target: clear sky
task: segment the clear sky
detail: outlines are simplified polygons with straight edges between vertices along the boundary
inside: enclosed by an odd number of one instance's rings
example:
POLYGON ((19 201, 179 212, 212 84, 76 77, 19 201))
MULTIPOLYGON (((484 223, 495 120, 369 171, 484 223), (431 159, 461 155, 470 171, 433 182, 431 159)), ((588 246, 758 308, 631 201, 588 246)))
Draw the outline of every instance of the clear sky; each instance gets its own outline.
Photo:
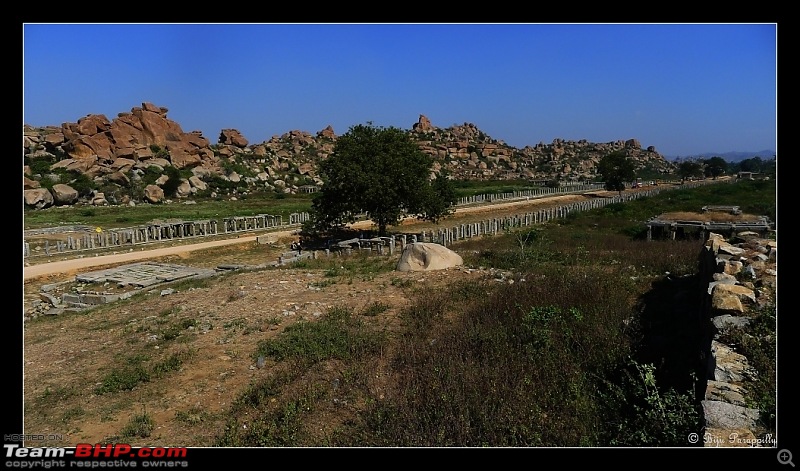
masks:
POLYGON ((330 124, 338 136, 359 123, 410 129, 423 114, 437 127, 471 123, 490 136, 519 148, 560 139, 605 142, 635 138, 667 157, 684 157, 712 152, 777 150, 777 24, 526 24, 81 24, 23 23, 23 124, 42 126, 74 122, 89 114, 103 114, 110 119, 146 101, 169 109, 167 116, 186 132, 198 130, 214 145, 222 129, 237 128, 252 145, 294 129, 316 133, 330 124))

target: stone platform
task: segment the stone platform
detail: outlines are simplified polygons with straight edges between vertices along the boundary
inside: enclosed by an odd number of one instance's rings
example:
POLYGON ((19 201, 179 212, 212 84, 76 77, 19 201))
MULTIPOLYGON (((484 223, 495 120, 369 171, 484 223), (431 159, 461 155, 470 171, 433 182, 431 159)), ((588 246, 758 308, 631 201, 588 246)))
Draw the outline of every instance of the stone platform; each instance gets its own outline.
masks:
POLYGON ((216 274, 216 270, 210 269, 189 267, 180 265, 149 262, 141 262, 108 269, 84 273, 76 275, 76 281, 86 283, 114 283, 120 286, 132 286, 142 288, 152 286, 160 283, 169 282, 191 277, 201 277, 212 276, 216 274))

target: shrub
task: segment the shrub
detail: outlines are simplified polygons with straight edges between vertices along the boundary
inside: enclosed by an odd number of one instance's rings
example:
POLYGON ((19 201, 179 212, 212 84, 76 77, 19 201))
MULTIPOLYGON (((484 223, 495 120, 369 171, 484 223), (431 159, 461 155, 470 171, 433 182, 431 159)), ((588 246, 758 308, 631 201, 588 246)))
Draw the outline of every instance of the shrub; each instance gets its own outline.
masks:
POLYGON ((297 323, 286 328, 280 336, 274 339, 260 342, 254 357, 265 356, 279 361, 291 358, 306 362, 314 363, 327 359, 334 358, 344 360, 352 359, 378 348, 382 341, 381 336, 363 331, 360 327, 362 322, 353 317, 349 309, 342 307, 336 307, 329 310, 325 317, 313 322, 306 321, 297 323))
POLYGON ((37 175, 44 175, 51 172, 51 166, 58 161, 54 158, 46 157, 48 158, 37 158, 33 160, 30 160, 29 166, 32 174, 37 175))
POLYGON ((146 438, 150 436, 155 427, 155 423, 152 417, 144 410, 141 414, 137 414, 132 417, 120 433, 123 438, 128 438, 137 437, 146 438))
POLYGON ((71 174, 72 176, 72 180, 70 180, 69 185, 78 192, 79 196, 85 197, 90 195, 97 187, 94 181, 85 174, 76 172, 71 174))
POLYGON ((150 380, 150 375, 144 367, 140 365, 113 370, 104 377, 100 385, 95 388, 95 393, 99 395, 102 394, 111 393, 126 390, 131 390, 142 382, 146 382, 150 380))
POLYGON ((702 430, 703 416, 694 400, 692 392, 681 392, 673 388, 663 388, 657 384, 654 364, 641 364, 631 359, 626 365, 620 368, 622 374, 618 383, 612 383, 606 380, 601 381, 607 388, 600 388, 600 395, 602 399, 606 425, 603 430, 604 446, 672 446, 681 447, 690 446, 689 435, 702 430))
POLYGON ((162 186, 165 196, 171 197, 175 195, 179 186, 182 184, 181 175, 178 169, 174 167, 170 166, 165 168, 165 173, 168 177, 168 179, 162 186))

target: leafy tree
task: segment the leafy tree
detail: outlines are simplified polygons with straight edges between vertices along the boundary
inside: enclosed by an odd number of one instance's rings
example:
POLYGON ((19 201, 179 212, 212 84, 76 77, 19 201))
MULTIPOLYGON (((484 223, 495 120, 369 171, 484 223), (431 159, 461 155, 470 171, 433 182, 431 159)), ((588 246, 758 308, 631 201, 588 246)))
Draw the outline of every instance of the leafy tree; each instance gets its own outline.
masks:
POLYGON ((149 165, 144 171, 142 177, 142 182, 146 185, 154 184, 157 180, 162 174, 162 169, 155 165, 149 165))
POLYGON ((702 161, 705 166, 704 171, 704 175, 707 177, 711 177, 715 179, 726 172, 728 165, 728 163, 721 157, 716 156, 702 161))
POLYGON ((93 180, 87 175, 79 172, 72 172, 71 174, 73 178, 69 183, 71 187, 77 191, 80 196, 89 196, 92 192, 97 186, 93 180))
POLYGON ((418 218, 431 221, 436 223, 453 212, 455 203, 459 200, 454 186, 446 173, 442 172, 435 177, 429 184, 425 186, 426 192, 418 218))
POLYGON ((55 158, 51 157, 38 158, 32 160, 26 156, 26 164, 29 165, 32 175, 44 175, 51 172, 51 166, 57 162, 55 158))
POLYGON ((169 151, 165 148, 163 148, 156 144, 151 144, 149 147, 154 157, 159 158, 169 158, 169 151))
POLYGON ((759 173, 761 171, 763 163, 762 159, 757 156, 756 157, 745 159, 739 162, 739 167, 740 171, 749 172, 759 173))
POLYGON ((556 175, 553 179, 549 180, 545 183, 545 186, 549 188, 559 188, 561 184, 559 175, 556 175))
POLYGON ((678 173, 682 180, 684 180, 688 178, 701 177, 704 175, 704 171, 703 164, 698 161, 690 160, 685 161, 681 162, 678 168, 678 173))
POLYGON ((320 191, 315 194, 311 211, 315 229, 324 231, 336 226, 354 222, 357 215, 365 211, 377 225, 380 234, 386 234, 386 226, 397 224, 405 215, 416 215, 424 219, 435 220, 446 215, 455 197, 448 181, 436 178, 432 183, 429 178, 433 159, 420 150, 405 131, 394 127, 376 127, 370 122, 365 125, 357 125, 350 128, 347 133, 337 138, 333 153, 320 163, 320 172, 324 183, 320 191))
POLYGON ((181 176, 180 171, 176 168, 172 166, 167 166, 169 167, 165 167, 164 172, 168 177, 168 179, 162 186, 164 193, 167 197, 171 197, 175 195, 178 189, 181 184, 181 176))
POLYGON ((614 152, 602 158, 598 164, 598 172, 603 176, 605 189, 609 191, 617 191, 621 193, 625 188, 625 182, 635 179, 635 166, 632 160, 627 157, 623 152, 614 152))

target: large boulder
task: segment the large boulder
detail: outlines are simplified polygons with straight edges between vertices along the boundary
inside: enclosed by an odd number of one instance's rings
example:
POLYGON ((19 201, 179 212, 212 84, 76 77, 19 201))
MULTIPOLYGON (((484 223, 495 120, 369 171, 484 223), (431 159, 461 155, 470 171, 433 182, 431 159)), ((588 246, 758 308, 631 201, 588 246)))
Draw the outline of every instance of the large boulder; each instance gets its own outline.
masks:
POLYGON ((418 242, 409 244, 404 248, 396 268, 397 271, 419 271, 438 270, 458 266, 463 264, 463 258, 453 251, 439 244, 431 243, 418 242))
POLYGON ((77 190, 68 185, 64 184, 55 184, 52 188, 52 194, 54 199, 54 203, 58 205, 66 205, 75 203, 78 199, 79 195, 77 190))
POLYGON ((145 187, 144 194, 145 200, 153 204, 162 202, 164 198, 164 192, 162 188, 157 185, 152 184, 145 187))
POLYGON ((32 189, 24 190, 24 199, 27 206, 38 209, 46 208, 53 205, 54 199, 50 191, 46 188, 38 188, 32 189))

